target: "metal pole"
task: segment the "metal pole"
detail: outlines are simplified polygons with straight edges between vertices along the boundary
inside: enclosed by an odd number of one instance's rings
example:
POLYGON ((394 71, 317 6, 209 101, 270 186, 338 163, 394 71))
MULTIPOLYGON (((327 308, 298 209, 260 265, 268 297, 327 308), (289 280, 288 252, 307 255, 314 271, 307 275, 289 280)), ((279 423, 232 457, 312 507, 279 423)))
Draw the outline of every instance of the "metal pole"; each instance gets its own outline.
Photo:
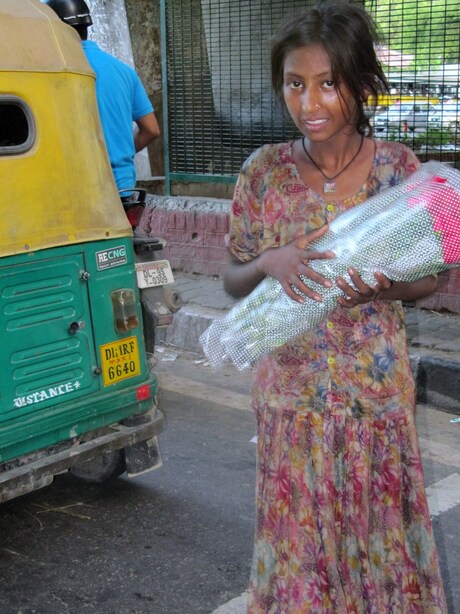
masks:
POLYGON ((162 79, 163 123, 164 155, 165 183, 165 196, 171 196, 171 184, 169 158, 169 126, 168 103, 167 54, 167 31, 166 8, 166 0, 161 0, 160 7, 160 22, 161 44, 161 57, 162 79))

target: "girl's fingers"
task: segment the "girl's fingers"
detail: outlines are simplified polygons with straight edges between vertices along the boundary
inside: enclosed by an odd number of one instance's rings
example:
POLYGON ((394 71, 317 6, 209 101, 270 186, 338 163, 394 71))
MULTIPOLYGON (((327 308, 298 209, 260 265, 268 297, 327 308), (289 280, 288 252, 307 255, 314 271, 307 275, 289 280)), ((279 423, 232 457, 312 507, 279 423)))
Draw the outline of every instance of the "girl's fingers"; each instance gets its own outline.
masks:
POLYGON ((306 265, 302 269, 302 275, 303 275, 314 282, 324 287, 329 288, 333 287, 333 282, 322 275, 318 273, 312 268, 306 265))
POLYGON ((382 274, 378 273, 374 275, 377 282, 373 287, 364 282, 357 272, 353 269, 349 269, 348 273, 352 282, 355 287, 346 282, 345 278, 339 277, 336 280, 337 286, 343 291, 346 296, 339 297, 338 302, 341 306, 350 307, 368 302, 377 298, 382 291, 391 287, 391 281, 382 274))
POLYGON ((355 269, 351 268, 347 270, 350 278, 357 290, 359 294, 365 295, 369 295, 374 294, 374 289, 364 282, 360 276, 355 269))
POLYGON ((295 293, 291 285, 286 283, 281 283, 282 287, 286 294, 293 300, 299 303, 303 303, 304 301, 302 297, 295 293))
POLYGON ((299 276, 291 280, 291 282, 288 281, 281 284, 284 290, 288 296, 297 302, 302 303, 306 301, 305 297, 320 302, 323 300, 321 295, 313 290, 303 283, 299 276), (301 296, 296 292, 295 292, 294 288, 301 292, 305 296, 301 296))
POLYGON ((283 288, 283 289, 290 298, 295 301, 299 303, 304 303, 305 301, 304 297, 299 295, 299 294, 294 291, 294 285, 286 282, 281 284, 283 288))
POLYGON ((391 280, 381 273, 376 272, 374 275, 381 289, 387 289, 391 287, 393 282, 391 280))
POLYGON ((308 250, 304 250, 304 254, 307 260, 326 259, 332 259, 336 257, 334 252, 330 250, 323 252, 318 251, 314 250, 310 250, 306 249, 308 250))
MULTIPOLYGON (((347 283, 345 279, 341 277, 337 277, 336 279, 336 283, 339 288, 349 297, 353 299, 357 299, 362 293, 358 290, 354 288, 349 284, 347 283)), ((342 298, 343 300, 343 297, 339 297, 342 298)))

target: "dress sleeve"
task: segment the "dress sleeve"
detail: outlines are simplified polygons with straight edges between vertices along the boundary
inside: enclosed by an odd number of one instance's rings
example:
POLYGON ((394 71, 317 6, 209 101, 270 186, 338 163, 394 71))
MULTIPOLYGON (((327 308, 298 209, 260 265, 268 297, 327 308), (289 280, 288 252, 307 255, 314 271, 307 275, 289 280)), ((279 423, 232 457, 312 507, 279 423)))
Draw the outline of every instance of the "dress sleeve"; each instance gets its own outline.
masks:
POLYGON ((409 176, 411 174, 420 168, 421 164, 420 161, 412 150, 405 146, 404 147, 404 154, 403 154, 405 177, 409 176))
POLYGON ((378 153, 376 167, 376 174, 378 182, 376 192, 381 192, 392 187, 397 185, 403 181, 420 167, 420 162, 412 150, 403 144, 398 142, 390 142, 380 141, 378 147, 378 153))
POLYGON ((259 189, 258 170, 259 165, 257 151, 244 163, 239 176, 235 188, 230 213, 230 227, 228 249, 235 258, 243 262, 247 262, 258 256, 261 250, 263 227, 259 189))

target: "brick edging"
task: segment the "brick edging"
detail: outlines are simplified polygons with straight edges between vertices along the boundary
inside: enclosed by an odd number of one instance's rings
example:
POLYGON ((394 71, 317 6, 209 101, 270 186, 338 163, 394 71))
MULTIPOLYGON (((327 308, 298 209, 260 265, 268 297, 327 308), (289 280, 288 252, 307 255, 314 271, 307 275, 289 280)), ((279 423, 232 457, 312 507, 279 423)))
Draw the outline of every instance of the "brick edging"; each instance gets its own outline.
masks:
POLYGON ((206 199, 182 197, 148 196, 146 209, 140 224, 140 232, 146 236, 158 236, 164 238, 167 244, 163 251, 164 258, 169 259, 172 267, 187 273, 195 273, 204 275, 221 277, 228 260, 225 238, 229 228, 229 213, 231 201, 220 199, 206 199))

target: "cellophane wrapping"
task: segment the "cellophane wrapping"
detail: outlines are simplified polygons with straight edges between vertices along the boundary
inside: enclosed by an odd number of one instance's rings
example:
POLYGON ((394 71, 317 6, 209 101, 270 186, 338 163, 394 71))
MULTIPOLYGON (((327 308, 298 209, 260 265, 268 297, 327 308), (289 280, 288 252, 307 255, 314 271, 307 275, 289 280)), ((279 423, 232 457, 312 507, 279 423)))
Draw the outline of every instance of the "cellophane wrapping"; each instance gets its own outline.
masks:
POLYGON ((322 303, 306 297, 303 304, 290 299, 276 279, 267 277, 246 297, 242 300, 221 319, 216 319, 201 336, 200 341, 207 358, 212 366, 220 366, 231 361, 240 370, 250 367, 263 356, 326 320, 337 305, 337 298, 344 294, 335 283, 337 275, 352 283, 346 270, 353 266, 369 286, 375 285, 374 272, 381 272, 391 280, 410 282, 460 265, 460 172, 440 162, 430 161, 398 185, 390 188, 342 214, 330 223, 328 233, 310 244, 311 249, 335 252, 334 260, 312 260, 309 266, 334 283, 329 290, 307 278, 302 279, 310 288, 322 295, 322 303))

